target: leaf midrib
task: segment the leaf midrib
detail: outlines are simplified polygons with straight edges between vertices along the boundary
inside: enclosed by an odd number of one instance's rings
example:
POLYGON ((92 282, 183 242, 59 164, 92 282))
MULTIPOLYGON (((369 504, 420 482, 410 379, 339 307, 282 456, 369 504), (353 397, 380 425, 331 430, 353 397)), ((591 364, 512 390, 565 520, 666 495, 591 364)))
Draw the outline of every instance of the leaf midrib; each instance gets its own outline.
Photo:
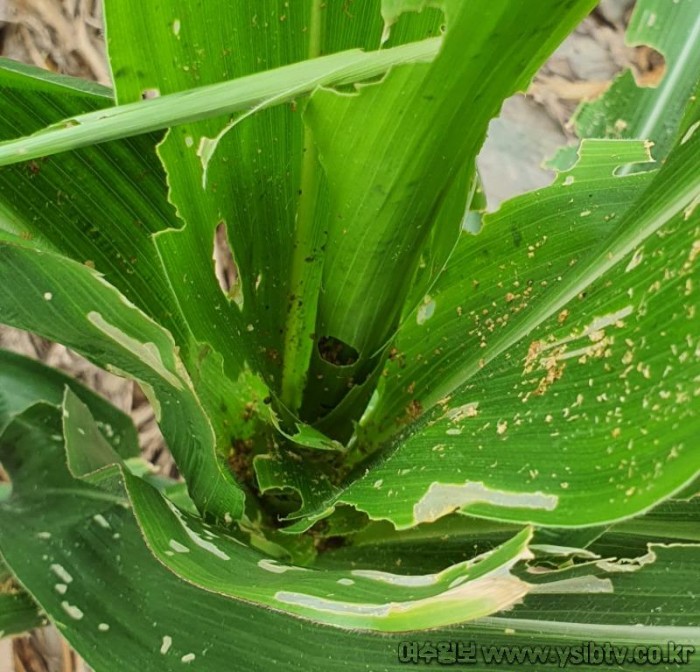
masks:
MULTIPOLYGON (((308 258, 313 257, 315 233, 314 229, 318 187, 321 178, 318 151, 309 126, 304 124, 299 204, 293 242, 289 294, 289 308, 285 327, 281 399, 292 413, 296 413, 301 405, 303 389, 311 350, 306 345, 303 332, 305 324, 304 313, 311 309, 315 317, 315 296, 307 297, 304 284, 308 258)), ((309 34, 308 59, 315 59, 321 55, 323 47, 323 0, 311 0, 311 20, 309 34)))

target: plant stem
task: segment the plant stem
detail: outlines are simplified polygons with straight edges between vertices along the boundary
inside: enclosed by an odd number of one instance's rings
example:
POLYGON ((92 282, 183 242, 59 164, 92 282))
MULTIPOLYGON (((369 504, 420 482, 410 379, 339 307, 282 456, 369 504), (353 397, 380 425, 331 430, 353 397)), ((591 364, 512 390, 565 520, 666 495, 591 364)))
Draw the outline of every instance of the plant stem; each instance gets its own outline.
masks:
MULTIPOLYGON (((316 296, 320 283, 322 265, 318 259, 320 235, 315 217, 320 185, 320 169, 316 145, 310 128, 306 124, 304 128, 300 191, 295 230, 289 292, 289 309, 286 323, 281 396, 282 402, 295 414, 301 405, 306 372, 314 341, 311 337, 314 327, 317 305, 316 296)), ((319 58, 322 48, 323 0, 311 0, 311 18, 308 54, 309 59, 319 58)))

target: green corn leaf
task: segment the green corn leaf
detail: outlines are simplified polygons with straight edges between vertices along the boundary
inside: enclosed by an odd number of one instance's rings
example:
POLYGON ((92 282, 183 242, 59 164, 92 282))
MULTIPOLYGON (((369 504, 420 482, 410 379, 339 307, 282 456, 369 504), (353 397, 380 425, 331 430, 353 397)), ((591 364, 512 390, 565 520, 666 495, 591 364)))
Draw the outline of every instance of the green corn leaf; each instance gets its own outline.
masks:
MULTIPOLYGON (((172 333, 183 360, 201 387, 205 387, 218 367, 238 383, 240 394, 255 396, 255 380, 244 390, 245 338, 234 343, 224 335, 244 331, 236 311, 232 311, 215 282, 211 267, 211 240, 200 264, 193 264, 191 254, 163 255, 163 247, 172 236, 179 235, 181 225, 167 200, 166 183, 154 149, 159 137, 146 136, 0 169, 0 229, 20 236, 37 248, 54 251, 97 270, 129 300, 172 333), (188 300, 193 295, 207 295, 208 302, 188 300), (201 315, 201 305, 207 305, 211 312, 201 315), (192 267, 199 270, 199 276, 188 271, 192 267), (178 262, 186 264, 184 273, 178 262)), ((33 131, 72 113, 97 108, 99 115, 112 100, 102 87, 90 87, 77 80, 3 61, 0 66, 0 89, 8 101, 8 111, 0 121, 0 134, 5 137, 33 131)), ((234 406, 237 395, 231 395, 230 406, 234 406)))
POLYGON ((330 511, 317 511, 323 508, 323 502, 330 498, 335 490, 330 478, 331 474, 321 470, 317 466, 306 463, 296 455, 286 452, 256 456, 253 462, 257 482, 262 494, 279 491, 291 491, 297 494, 301 500, 301 506, 292 513, 285 517, 285 521, 305 517, 311 513, 311 518, 305 522, 301 528, 297 527, 287 528, 291 532, 304 531, 310 527, 316 520, 321 518, 330 511))
MULTIPOLYGON (((0 505, 0 547, 10 566, 71 643, 79 649, 93 668, 104 672, 181 670, 183 663, 203 663, 214 672, 229 670, 232 660, 244 669, 263 671, 283 661, 286 670, 337 670, 375 669, 378 660, 387 671, 406 668, 397 660, 398 646, 405 641, 474 641, 489 647, 514 646, 580 646, 581 640, 606 639, 617 645, 654 644, 670 640, 691 644, 698 642, 698 627, 675 627, 673 606, 687 586, 697 559, 697 547, 654 548, 655 562, 642 564, 638 572, 599 573, 595 578, 614 588, 591 601, 583 595, 575 611, 562 605, 562 596, 543 594, 537 597, 538 616, 531 611, 488 618, 468 626, 442 630, 429 637, 407 634, 382 637, 324 627, 200 590, 176 578, 148 553, 129 509, 94 497, 92 488, 71 479, 62 461, 62 447, 46 434, 61 430, 58 412, 50 423, 25 411, 22 430, 5 432, 2 457, 7 462, 8 438, 14 452, 30 451, 30 446, 42 446, 38 463, 21 465, 21 469, 45 469, 49 463, 52 489, 39 491, 27 486, 15 492, 13 505, 0 505), (201 630, 193 628, 188 617, 194 604, 201 630), (634 609, 620 608, 632 598, 636 600, 634 609), (112 586, 109 600, 104 600, 104 586, 112 586), (68 499, 63 493, 67 487, 74 495, 68 499), (276 647, 266 645, 273 636, 276 647)), ((559 669, 559 659, 530 666, 543 671, 559 669)), ((603 665, 600 670, 634 670, 635 665, 603 665)), ((489 668, 481 661, 472 668, 484 672, 489 668)), ((600 568, 588 568, 584 573, 595 574, 600 568)))
POLYGON ((136 103, 121 105, 112 109, 73 115, 29 137, 2 144, 0 151, 0 165, 8 165, 117 139, 134 136, 211 117, 277 105, 313 90, 320 85, 343 86, 381 75, 395 64, 428 61, 439 51, 440 39, 432 39, 374 53, 366 53, 356 50, 264 72, 240 81, 236 80, 136 103))
POLYGON ((517 628, 527 623, 532 628, 538 620, 541 628, 551 628, 548 632, 585 635, 595 630, 614 639, 634 638, 634 634, 627 627, 620 627, 618 616, 613 610, 605 611, 624 594, 628 611, 642 614, 645 604, 656 600, 665 604, 657 616, 644 611, 642 619, 650 641, 662 641, 669 636, 676 637, 676 642, 697 645, 700 632, 692 591, 688 591, 700 552, 700 547, 695 544, 649 544, 640 555, 633 554, 614 560, 592 560, 568 569, 537 573, 542 587, 547 586, 553 575, 561 582, 609 581, 613 590, 605 590, 602 585, 595 609, 596 626, 589 620, 593 614, 589 612, 590 596, 584 593, 567 595, 564 609, 560 600, 547 595, 546 587, 540 594, 534 594, 522 606, 516 606, 508 616, 497 618, 502 623, 517 628), (680 617, 686 625, 675 628, 680 617))
MULTIPOLYGON (((146 136, 134 139, 0 169, 0 230, 19 235, 41 249, 52 250, 97 269, 132 302, 169 328, 179 337, 182 326, 173 310, 172 295, 151 239, 152 233, 178 224, 165 196, 163 174, 153 153, 155 137, 146 136)), ((101 87, 89 86, 81 80, 59 76, 0 58, 0 89, 5 105, 0 122, 0 140, 32 133, 66 117, 92 110, 99 114, 112 104, 111 92, 101 87)))
POLYGON ((700 201, 700 120, 695 0, 639 0, 626 37, 630 44, 649 44, 663 53, 667 68, 657 87, 638 86, 628 72, 577 115, 582 146, 557 153, 555 183, 487 211, 475 165, 488 125, 507 96, 527 86, 537 69, 595 2, 421 0, 138 2, 108 0, 105 13, 114 90, 1 60, 0 87, 7 107, 0 121, 0 321, 61 342, 109 371, 134 379, 147 395, 182 477, 165 478, 139 456, 137 435, 129 418, 62 374, 0 350, 0 632, 15 633, 49 620, 97 672, 184 669, 394 670, 440 660, 440 647, 453 640, 476 652, 470 668, 484 672, 498 663, 543 672, 581 664, 614 671, 639 669, 632 652, 667 655, 660 669, 672 669, 700 645, 693 581, 698 562, 698 317, 695 305, 700 201), (607 658, 591 662, 602 645, 607 658))
POLYGON ((69 388, 85 403, 91 408, 97 425, 101 430, 112 449, 126 459, 139 455, 137 433, 130 418, 101 397, 68 376, 34 361, 8 351, 0 349, 0 434, 13 418, 40 401, 57 406, 62 403, 65 387, 69 388))
POLYGON ((609 531, 596 542, 596 549, 604 550, 608 554, 607 550, 613 542, 624 543, 628 545, 636 541, 638 547, 650 540, 660 540, 666 543, 673 543, 700 542, 700 498, 695 497, 687 501, 673 500, 665 501, 644 516, 625 521, 611 527, 609 531))
MULTIPOLYGON (((529 558, 525 545, 531 533, 526 531, 480 559, 478 565, 470 561, 461 563, 439 573, 414 577, 370 570, 337 571, 329 570, 321 572, 287 566, 260 556, 220 530, 215 530, 165 501, 155 490, 128 471, 106 444, 86 405, 69 390, 63 404, 62 419, 69 468, 73 475, 92 483, 103 482, 116 465, 120 467, 134 510, 145 532, 149 544, 163 562, 188 579, 219 593, 227 593, 232 588, 236 597, 265 603, 264 594, 274 595, 276 607, 295 596, 307 597, 297 605, 285 608, 308 618, 348 626, 394 630, 406 628, 408 620, 414 625, 419 611, 436 623, 453 609, 464 618, 464 607, 455 594, 442 610, 432 605, 431 594, 436 589, 461 590, 465 583, 460 577, 467 579, 470 587, 468 599, 476 605, 483 601, 482 609, 499 595, 498 579, 492 576, 499 563, 505 560, 507 568, 517 560, 529 558), (386 617, 378 620, 369 605, 353 601, 364 595, 376 601, 378 590, 409 593, 411 600, 404 605, 389 602, 386 617), (294 591, 323 590, 332 589, 335 600, 324 599, 326 592, 315 596, 320 606, 314 606, 313 594, 294 591), (218 569, 234 559, 238 562, 236 577, 218 569), (349 604, 338 599, 344 590, 354 597, 349 604), (487 593, 480 597, 480 587, 483 583, 487 593), (340 607, 355 604, 344 613, 340 607), (338 610, 337 616, 327 615, 329 611, 338 610), (383 628, 374 622, 384 620, 383 628), (298 575, 296 581, 286 574, 298 575)), ((45 402, 41 402, 18 417, 17 427, 20 431, 14 434, 12 425, 8 431, 14 440, 8 440, 3 458, 12 473, 20 471, 14 487, 20 491, 27 487, 26 470, 41 463, 41 458, 27 456, 14 446, 23 438, 22 430, 32 437, 33 424, 47 418, 45 402)), ((104 492, 79 488, 78 492, 102 501, 121 497, 115 489, 104 492)), ((57 471, 52 488, 67 488, 70 480, 57 471)), ((110 525, 102 514, 95 514, 94 520, 106 530, 110 525)), ((503 577, 504 585, 509 584, 511 598, 515 599, 514 582, 503 577)), ((82 611, 69 603, 63 609, 75 615, 82 611)), ((58 388, 62 381, 48 380, 46 384, 58 388)), ((50 441, 60 440, 60 434, 50 434, 50 441)), ((521 589, 526 593, 529 584, 522 582, 521 589)))
MULTIPOLYGON (((396 572, 429 573, 439 572, 445 567, 489 552, 511 539, 519 530, 521 526, 458 515, 447 516, 438 521, 397 532, 388 521, 372 521, 349 506, 339 506, 334 515, 324 521, 327 525, 321 535, 332 544, 340 536, 345 537, 344 543, 319 554, 314 564, 323 567, 341 569, 350 565, 358 569, 378 569, 389 572, 396 572)), ((538 542, 539 530, 535 530, 530 546, 538 542)))
POLYGON ((366 425, 366 433, 385 437, 412 420, 412 416, 432 407, 455 387, 450 378, 465 380, 487 361, 495 335, 525 333, 520 322, 543 299, 567 272, 616 229, 621 219, 652 179, 653 173, 614 177, 621 166, 648 162, 648 153, 641 142, 606 142, 586 141, 581 146, 577 163, 568 171, 560 173, 552 185, 505 203, 498 212, 485 215, 481 232, 476 236, 463 231, 456 250, 445 272, 415 310, 405 318, 387 366, 386 376, 380 387, 380 397, 366 425))
MULTIPOLYGON (((318 571, 281 564, 256 552, 222 530, 214 530, 192 514, 179 510, 153 487, 132 473, 104 437, 105 422, 100 430, 88 407, 68 388, 62 406, 62 431, 48 436, 54 442, 64 440, 68 467, 72 476, 100 488, 84 495, 103 500, 124 500, 123 489, 107 482, 122 478, 130 500, 151 549, 162 562, 185 579, 215 592, 263 604, 308 618, 340 626, 391 631, 406 629, 409 624, 445 625, 489 614, 510 604, 527 591, 527 584, 509 578, 508 569, 519 560, 528 557, 527 544, 532 531, 524 530, 478 563, 462 562, 439 573, 418 577, 388 574, 384 572, 318 571), (233 563, 236 567, 235 574, 229 569, 233 563), (502 580, 490 576, 503 574, 502 580)), ((8 397, 13 398, 17 388, 19 400, 11 404, 25 412, 15 413, 17 432, 7 431, 21 441, 21 428, 26 429, 41 418, 51 418, 45 397, 54 397, 65 385, 64 377, 19 357, 11 356, 10 361, 15 363, 17 384, 8 388, 8 397), (18 374, 24 361, 43 384, 25 382, 18 374), (50 392, 42 394, 42 386, 50 392), (27 406, 36 391, 36 398, 27 406)), ((30 456, 13 449, 14 442, 8 442, 2 461, 11 472, 21 472, 14 480, 13 495, 27 486, 27 465, 41 464, 41 456, 30 456)), ((73 479, 56 476, 57 482, 49 487, 69 489, 68 482, 73 479)), ((105 404, 92 395, 89 400, 101 412, 105 404)), ((96 517, 97 522, 104 527, 104 517, 96 517)))
POLYGON ((71 347, 102 367, 135 378, 149 395, 171 450, 183 473, 187 475, 190 493, 200 509, 219 517, 237 517, 242 513, 243 493, 224 464, 223 446, 217 446, 213 427, 192 387, 192 383, 179 357, 171 335, 136 308, 90 268, 48 252, 41 252, 14 241, 0 241, 0 252, 3 262, 0 266, 0 310, 5 323, 39 333, 71 347))
POLYGON ((649 45, 664 56, 664 67, 661 81, 656 85, 638 85, 630 71, 623 73, 603 96, 592 102, 583 104, 576 113, 574 120, 577 133, 581 137, 636 138, 653 141, 652 156, 659 161, 666 157, 677 137, 677 129, 685 109, 700 81, 700 14, 696 0, 682 0, 671 2, 663 0, 638 0, 626 34, 626 43, 630 46, 649 45))
MULTIPOLYGON (((286 385, 283 399, 295 412, 299 406, 289 396, 289 374, 283 383, 281 361, 298 355, 305 372, 304 351, 313 345, 307 334, 292 334, 298 320, 312 323, 307 331, 312 334, 321 257, 319 231, 326 213, 316 216, 311 208, 320 192, 320 168, 302 122, 303 101, 288 103, 326 81, 322 72, 338 79, 355 63, 368 65, 367 71, 356 70, 359 78, 384 71, 372 70, 373 56, 357 52, 318 57, 353 48, 377 49, 382 21, 370 2, 349 15, 339 3, 303 2, 292 7, 272 4, 263 8, 253 1, 232 4, 221 0, 209 5, 207 14, 192 6, 172 1, 156 7, 137 2, 108 3, 106 20, 112 37, 110 53, 119 103, 138 101, 145 89, 166 94, 263 73, 310 58, 303 66, 313 74, 296 82, 293 75, 300 67, 280 71, 277 85, 285 88, 268 95, 274 109, 261 110, 266 104, 253 103, 231 122, 235 127, 218 118, 180 126, 171 132, 158 151, 168 174, 171 199, 187 226, 184 232, 171 234, 172 241, 164 255, 170 256, 187 247, 181 267, 191 266, 192 250, 212 242, 216 224, 224 224, 236 262, 243 323, 259 354, 258 365, 278 393, 286 385), (226 17, 213 23, 211 16, 226 17)), ((427 36, 426 21, 414 21, 418 27, 403 30, 403 41, 427 36)), ((391 50, 373 54, 388 65, 391 50)))
POLYGON ((511 580, 508 569, 519 560, 530 556, 526 546, 532 531, 526 529, 478 563, 464 562, 448 568, 438 574, 415 577, 372 572, 340 571, 319 571, 282 564, 246 547, 240 540, 205 524, 200 518, 179 510, 152 487, 107 456, 94 439, 97 429, 86 406, 69 393, 64 403, 64 433, 69 466, 74 475, 88 478, 93 483, 100 471, 107 473, 118 465, 135 514, 151 550, 162 563, 184 579, 213 592, 261 604, 316 621, 344 627, 386 631, 406 630, 410 627, 434 627, 484 616, 507 606, 527 592, 527 584, 511 580), (92 466, 91 473, 76 470, 75 465, 89 461, 92 466))
POLYGON ((583 2, 569 4, 549 3, 502 5, 487 2, 457 3, 445 3, 447 31, 443 48, 432 64, 396 68, 378 85, 362 86, 354 96, 321 90, 313 95, 305 115, 318 145, 320 160, 328 177, 330 206, 327 245, 316 329, 316 336, 336 340, 354 349, 353 359, 336 374, 316 351, 308 379, 315 384, 304 412, 312 419, 339 402, 353 383, 361 383, 376 366, 378 356, 395 330, 410 285, 403 274, 414 271, 435 219, 452 233, 443 244, 456 243, 467 202, 447 221, 438 217, 453 184, 467 166, 470 172, 491 118, 496 115, 503 99, 526 83, 571 25, 578 21, 591 4, 583 2))
MULTIPOLYGON (((376 519, 388 519, 401 529, 436 519, 455 510, 505 520, 572 526, 600 524, 640 513, 697 477, 700 460, 691 448, 697 429, 691 384, 698 363, 693 357, 698 318, 688 299, 693 285, 693 264, 697 255, 695 207, 700 199, 700 181, 692 166, 700 144, 700 134, 687 135, 604 241, 581 259, 565 254, 548 240, 550 231, 536 237, 527 252, 541 269, 557 259, 576 262, 568 270, 530 287, 519 272, 502 278, 502 299, 483 313, 467 315, 467 323, 483 345, 462 369, 448 371, 442 382, 432 380, 433 416, 401 438, 385 460, 361 467, 361 476, 332 501, 353 505, 376 519), (513 302, 523 313, 496 322, 499 310, 508 315, 513 302), (527 456, 510 448, 527 444, 527 456), (557 463, 552 463, 552 449, 557 450, 557 463)), ((459 324, 461 302, 455 299, 439 306, 445 321, 459 324)), ((541 200, 525 195, 519 203, 538 202, 537 217, 541 217, 541 200)))

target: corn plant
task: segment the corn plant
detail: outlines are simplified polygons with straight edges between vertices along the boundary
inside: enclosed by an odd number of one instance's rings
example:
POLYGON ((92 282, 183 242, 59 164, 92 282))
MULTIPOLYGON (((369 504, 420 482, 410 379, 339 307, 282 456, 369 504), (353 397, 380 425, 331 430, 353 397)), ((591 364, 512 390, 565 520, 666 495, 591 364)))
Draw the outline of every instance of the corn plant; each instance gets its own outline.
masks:
POLYGON ((183 670, 398 670, 405 662, 467 665, 476 670, 493 669, 488 647, 522 647, 526 670, 558 669, 564 663, 630 671, 662 654, 660 670, 688 661, 700 639, 696 590, 700 555, 697 271, 700 188, 700 8, 698 0, 639 0, 626 37, 630 44, 649 44, 665 55, 665 75, 656 88, 640 87, 629 72, 575 115, 580 144, 556 154, 554 183, 487 212, 475 160, 503 100, 527 86, 543 62, 596 4, 593 0, 207 0, 108 0, 104 8, 113 89, 3 60, 0 64, 0 321, 67 345, 103 369, 134 380, 148 397, 181 478, 160 477, 141 458, 132 420, 68 376, 9 352, 0 353, 0 459, 6 475, 0 494, 0 629, 8 636, 50 620, 97 672, 183 670), (591 652, 606 642, 621 647, 597 663, 591 652), (216 269, 212 256, 230 251, 232 260, 216 269))

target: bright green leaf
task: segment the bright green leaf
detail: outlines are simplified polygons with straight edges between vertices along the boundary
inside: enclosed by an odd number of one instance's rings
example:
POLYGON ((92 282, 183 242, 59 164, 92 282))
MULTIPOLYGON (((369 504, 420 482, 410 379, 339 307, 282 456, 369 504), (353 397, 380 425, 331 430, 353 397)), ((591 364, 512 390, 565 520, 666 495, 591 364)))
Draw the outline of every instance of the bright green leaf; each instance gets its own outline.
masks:
POLYGON ((677 127, 694 91, 700 82, 700 14, 696 0, 638 0, 626 33, 626 43, 630 46, 649 45, 664 56, 661 81, 651 85, 643 83, 638 86, 630 70, 623 73, 600 99, 582 105, 575 115, 575 128, 580 137, 636 138, 653 141, 652 154, 656 160, 661 160, 668 154, 677 136, 677 127))

